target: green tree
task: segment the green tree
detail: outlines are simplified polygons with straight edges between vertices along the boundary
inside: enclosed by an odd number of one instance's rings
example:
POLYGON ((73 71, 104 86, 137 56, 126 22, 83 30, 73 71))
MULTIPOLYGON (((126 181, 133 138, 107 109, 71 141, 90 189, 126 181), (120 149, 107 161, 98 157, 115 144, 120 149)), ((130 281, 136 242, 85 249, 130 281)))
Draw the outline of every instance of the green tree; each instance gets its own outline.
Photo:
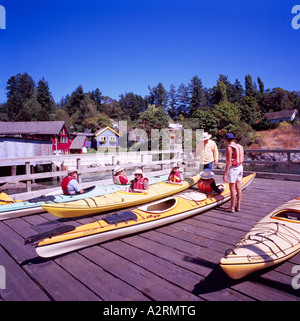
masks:
POLYGON ((104 109, 103 98, 104 98, 99 88, 96 89, 89 93, 90 97, 94 102, 95 103, 96 109, 99 113, 103 113, 104 109))
POLYGON ((24 117, 18 114, 25 114, 28 112, 22 110, 28 100, 34 97, 35 91, 35 84, 31 76, 30 77, 27 73, 21 74, 20 73, 12 77, 7 81, 7 87, 6 85, 7 94, 6 92, 7 97, 6 108, 5 113, 7 113, 9 121, 14 121, 19 120, 24 117))
POLYGON ((19 121, 47 121, 49 120, 49 116, 45 109, 41 107, 41 106, 37 100, 37 99, 36 95, 34 95, 26 101, 17 116, 16 120, 19 121))
POLYGON ((104 99, 104 113, 114 120, 130 120, 130 117, 124 114, 124 113, 122 110, 118 101, 107 96, 105 96, 104 99))
POLYGON ((112 123, 110 119, 106 114, 102 113, 97 113, 96 117, 86 118, 84 122, 85 128, 87 128, 92 132, 96 132, 99 128, 103 128, 108 127, 106 126, 112 127, 112 123))
POLYGON ((175 120, 177 119, 178 113, 177 106, 178 102, 177 93, 176 87, 172 84, 170 86, 170 90, 168 94, 169 102, 168 113, 171 118, 175 120))
POLYGON ((137 95, 132 92, 128 93, 125 93, 125 95, 121 94, 120 97, 119 104, 121 109, 123 113, 123 115, 129 116, 132 121, 136 120, 139 118, 139 114, 144 111, 145 111, 146 107, 146 105, 145 101, 141 96, 137 95))
POLYGON ((68 99, 65 105, 65 110, 68 114, 70 116, 74 115, 80 109, 80 105, 85 96, 83 89, 83 88, 80 84, 72 93, 70 97, 68 99))
POLYGON ((57 107, 55 103, 51 93, 49 89, 49 85, 47 81, 43 78, 38 82, 37 91, 37 100, 41 107, 41 111, 43 115, 43 119, 46 120, 51 120, 51 114, 55 114, 57 107))
POLYGON ((94 102, 87 93, 82 100, 81 99, 79 107, 76 111, 71 117, 73 119, 73 123, 76 131, 84 131, 87 125, 86 123, 86 119, 91 119, 96 117, 97 113, 96 106, 94 102))
POLYGON ((147 132, 149 139, 151 136, 151 129, 159 129, 167 128, 169 124, 169 119, 167 114, 163 108, 161 107, 155 107, 155 105, 149 105, 147 109, 142 113, 140 115, 138 122, 138 127, 145 130, 147 132))
POLYGON ((264 84, 261 79, 262 78, 258 77, 257 80, 259 87, 259 93, 260 95, 264 94, 264 90, 265 92, 264 88, 264 84))
POLYGON ((152 88, 149 85, 148 88, 150 92, 150 93, 146 98, 146 103, 151 105, 155 104, 154 105, 158 107, 162 107, 163 109, 167 110, 168 100, 168 96, 167 92, 164 87, 162 83, 158 83, 158 85, 157 86, 152 88))
POLYGON ((178 116, 182 115, 182 117, 184 117, 188 116, 189 112, 189 95, 187 86, 186 86, 182 83, 181 83, 178 88, 177 93, 177 102, 178 100, 177 107, 177 114, 178 116))
POLYGON ((217 119, 217 126, 219 130, 225 129, 226 131, 230 132, 234 132, 235 128, 240 125, 240 111, 237 103, 231 103, 227 101, 221 101, 217 106, 216 104, 213 110, 213 116, 214 114, 216 121, 217 119))
POLYGON ((193 118, 198 120, 196 121, 197 127, 194 129, 202 129, 205 131, 210 133, 211 134, 215 137, 218 133, 218 122, 215 116, 212 112, 204 111, 200 109, 199 109, 193 113, 193 118))
POLYGON ((188 86, 189 93, 190 99, 189 106, 190 108, 189 113, 190 117, 193 113, 193 112, 200 108, 200 109, 205 107, 204 92, 204 90, 203 85, 201 80, 198 76, 194 76, 188 86))
POLYGON ((258 105, 256 100, 254 97, 246 96, 241 100, 240 108, 241 114, 240 119, 241 117, 241 121, 243 121, 252 126, 257 122, 258 118, 258 105))
POLYGON ((236 102, 238 102, 243 98, 244 94, 244 90, 239 80, 237 78, 233 86, 233 93, 229 101, 233 103, 236 102))
POLYGON ((254 84, 253 83, 252 78, 249 74, 245 76, 245 94, 246 96, 255 97, 256 95, 257 90, 256 89, 254 84))

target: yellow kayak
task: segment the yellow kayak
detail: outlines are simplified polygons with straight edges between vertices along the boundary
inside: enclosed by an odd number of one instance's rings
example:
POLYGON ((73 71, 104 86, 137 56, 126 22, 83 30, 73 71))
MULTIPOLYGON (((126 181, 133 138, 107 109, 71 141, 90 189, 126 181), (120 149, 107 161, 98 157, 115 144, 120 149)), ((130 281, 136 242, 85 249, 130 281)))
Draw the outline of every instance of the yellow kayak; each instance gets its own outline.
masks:
MULTIPOLYGON (((42 257, 50 257, 66 253, 129 234, 136 233, 178 221, 210 209, 227 201, 231 198, 228 184, 226 182, 224 191, 220 194, 207 194, 196 191, 186 191, 178 195, 170 197, 148 204, 142 206, 136 209, 119 212, 109 215, 95 222, 77 227, 69 225, 61 226, 57 229, 30 237, 26 239, 25 244, 34 244, 38 255, 42 257)), ((242 179, 242 189, 247 188, 256 175, 252 174, 242 179)))
POLYGON ((197 183, 200 177, 198 173, 198 175, 185 179, 181 185, 177 185, 161 182, 149 186, 148 193, 132 193, 121 191, 95 197, 86 198, 72 202, 44 204, 42 205, 43 209, 57 217, 70 218, 99 213, 138 205, 164 198, 185 190, 197 183))
POLYGON ((286 203, 276 209, 257 223, 233 249, 228 249, 219 263, 222 268, 232 279, 238 279, 258 270, 278 264, 290 258, 300 251, 300 197, 286 203))

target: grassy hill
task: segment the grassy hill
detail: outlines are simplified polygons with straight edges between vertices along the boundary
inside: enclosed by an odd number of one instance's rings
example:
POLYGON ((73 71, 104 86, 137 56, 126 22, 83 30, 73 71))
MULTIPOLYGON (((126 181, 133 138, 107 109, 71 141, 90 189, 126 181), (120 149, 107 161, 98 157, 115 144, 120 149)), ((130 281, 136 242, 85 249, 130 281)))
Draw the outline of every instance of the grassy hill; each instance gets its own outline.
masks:
POLYGON ((256 143, 249 146, 249 149, 281 149, 300 149, 300 122, 293 124, 282 122, 277 128, 270 130, 260 131, 256 132, 256 143))

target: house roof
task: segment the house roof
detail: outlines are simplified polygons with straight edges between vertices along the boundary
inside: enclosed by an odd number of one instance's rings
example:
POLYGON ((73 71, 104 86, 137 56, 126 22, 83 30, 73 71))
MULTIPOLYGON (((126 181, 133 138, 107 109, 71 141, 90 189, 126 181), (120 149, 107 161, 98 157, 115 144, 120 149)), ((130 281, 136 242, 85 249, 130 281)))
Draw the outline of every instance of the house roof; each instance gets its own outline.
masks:
POLYGON ((273 120, 280 119, 291 118, 295 112, 297 115, 298 111, 295 109, 291 109, 293 110, 284 110, 276 112, 273 112, 265 113, 264 117, 268 118, 266 119, 269 120, 273 120))
POLYGON ((75 149, 77 150, 78 148, 79 150, 82 149, 84 147, 85 139, 86 141, 86 136, 80 135, 78 136, 76 136, 72 142, 69 148, 70 150, 75 149))
POLYGON ((108 126, 104 128, 99 130, 99 131, 95 133, 95 137, 96 137, 101 134, 106 130, 110 130, 111 131, 118 136, 119 136, 119 133, 118 133, 112 129, 108 126))
MULTIPOLYGON (((33 134, 50 135, 59 134, 62 128, 65 124, 65 122, 63 121, 47 121, 43 122, 0 122, 0 134, 4 135, 4 134, 8 135, 29 134, 33 134)), ((68 135, 70 134, 66 126, 66 128, 68 135)))

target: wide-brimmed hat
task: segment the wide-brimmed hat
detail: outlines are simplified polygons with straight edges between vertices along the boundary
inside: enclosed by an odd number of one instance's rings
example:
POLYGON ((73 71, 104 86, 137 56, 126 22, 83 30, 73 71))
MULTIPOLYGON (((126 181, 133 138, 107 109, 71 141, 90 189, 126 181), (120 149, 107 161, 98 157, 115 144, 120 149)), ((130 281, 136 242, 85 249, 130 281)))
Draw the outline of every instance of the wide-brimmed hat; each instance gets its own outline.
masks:
POLYGON ((235 139, 236 138, 233 133, 228 133, 226 134, 225 135, 225 140, 228 139, 235 139))
POLYGON ((209 132, 204 132, 200 138, 200 140, 207 140, 211 138, 213 136, 208 133, 209 132))
POLYGON ((68 175, 71 175, 75 173, 78 173, 76 169, 70 169, 72 170, 68 170, 68 175))
POLYGON ((205 169, 200 173, 200 177, 204 179, 209 179, 214 177, 214 173, 207 168, 205 169))
POLYGON ((140 169, 138 169, 134 171, 133 174, 133 175, 140 174, 143 176, 143 171, 140 169))
POLYGON ((124 168, 118 165, 119 166, 117 166, 114 168, 113 173, 114 175, 118 173, 119 172, 124 170, 124 168))

